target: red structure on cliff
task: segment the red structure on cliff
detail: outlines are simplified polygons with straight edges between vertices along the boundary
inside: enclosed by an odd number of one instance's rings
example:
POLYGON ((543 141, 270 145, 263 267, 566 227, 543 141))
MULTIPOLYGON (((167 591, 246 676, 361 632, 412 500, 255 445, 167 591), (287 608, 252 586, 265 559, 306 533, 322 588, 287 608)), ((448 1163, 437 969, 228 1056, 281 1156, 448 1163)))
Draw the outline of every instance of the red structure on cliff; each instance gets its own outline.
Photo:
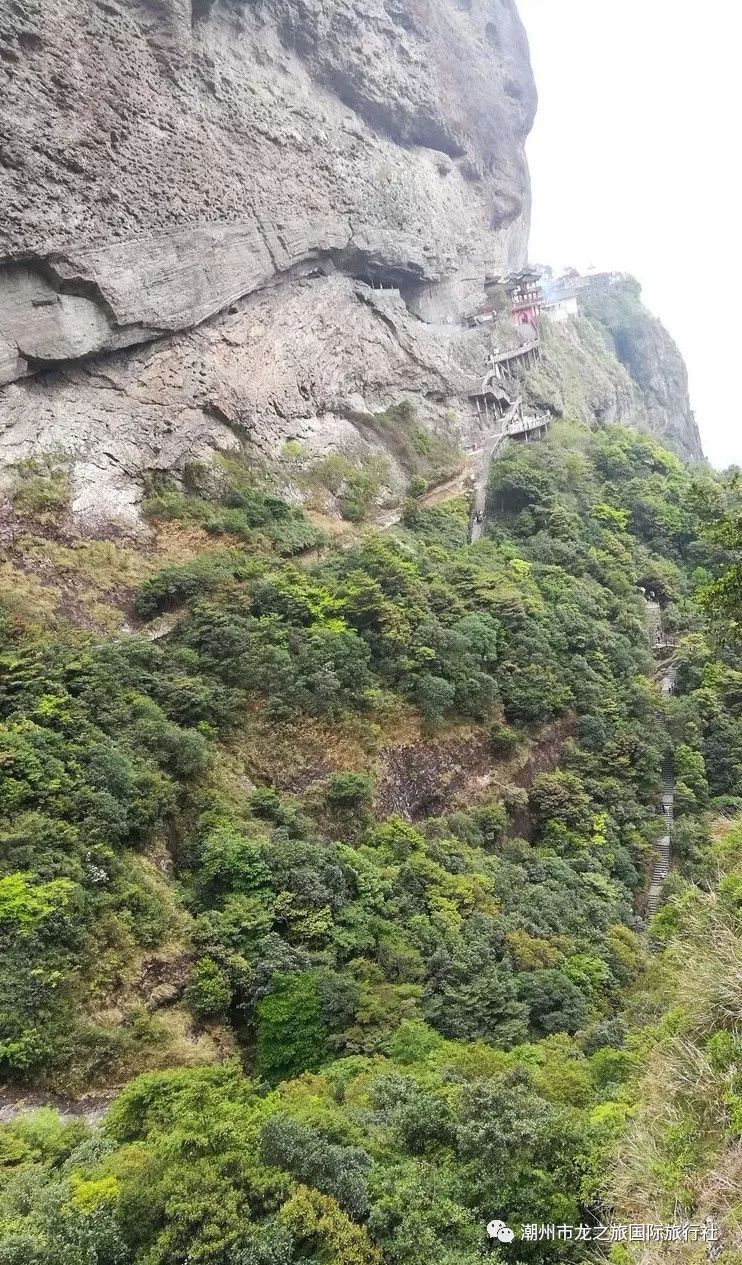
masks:
POLYGON ((542 293, 540 283, 540 274, 532 270, 526 269, 509 279, 505 287, 509 296, 512 307, 512 318, 514 324, 523 325, 529 324, 536 327, 540 318, 542 305, 542 293))
POLYGON ((489 298, 484 310, 489 313, 496 309, 496 292, 505 293, 509 302, 512 322, 517 325, 532 325, 535 329, 540 318, 543 299, 540 281, 540 272, 531 268, 525 268, 519 272, 504 276, 490 276, 485 279, 485 290, 489 298))

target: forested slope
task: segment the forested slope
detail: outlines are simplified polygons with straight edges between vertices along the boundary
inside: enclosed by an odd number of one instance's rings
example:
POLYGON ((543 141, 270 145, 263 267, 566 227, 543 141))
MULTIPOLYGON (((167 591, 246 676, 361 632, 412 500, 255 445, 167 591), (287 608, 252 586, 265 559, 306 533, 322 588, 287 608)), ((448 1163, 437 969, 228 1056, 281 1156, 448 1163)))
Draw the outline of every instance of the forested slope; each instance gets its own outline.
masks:
MULTIPOLYGON (((464 502, 427 509, 410 500, 399 527, 332 545, 232 459, 215 479, 195 469, 184 492, 159 484, 147 502, 156 542, 150 549, 67 541, 59 525, 66 489, 58 472, 26 470, 16 489, 16 520, 2 587, 2 1022, 0 1056, 7 1083, 41 1098, 123 1088, 98 1130, 44 1111, 2 1129, 1 1263, 284 1265, 294 1262, 474 1263, 484 1250, 486 1222, 588 1224, 639 1206, 658 1172, 626 1157, 639 1128, 664 1150, 667 1216, 719 1213, 712 1190, 690 1177, 701 1161, 676 1141, 687 1121, 652 1117, 647 1078, 686 1001, 655 985, 657 945, 681 936, 697 894, 719 878, 708 820, 742 808, 741 674, 735 651, 705 623, 728 588, 733 526, 715 537, 708 524, 739 510, 734 482, 685 466, 651 440, 621 428, 557 425, 545 444, 510 448, 492 470, 487 538, 467 546, 464 502), (676 779, 675 896, 645 936, 641 912, 660 822, 659 773, 669 759, 676 779), (389 769, 403 745, 413 781, 434 757, 464 764, 474 743, 477 774, 447 767, 430 795, 389 815, 389 769), (666 631, 677 637, 678 696, 665 700, 654 679, 641 586, 659 594, 666 631)), ((597 1243, 520 1240, 492 1248, 493 1259, 539 1262, 601 1259, 597 1243)), ((705 1027, 687 1028, 723 1076, 733 1067, 738 1014, 724 1001, 705 1027)), ((733 1150, 741 1124, 732 1071, 715 1098, 714 1155, 733 1150)), ((718 901, 730 944, 738 930, 739 885, 731 846, 718 901)), ((735 1260, 730 1201, 720 1259, 735 1260)))

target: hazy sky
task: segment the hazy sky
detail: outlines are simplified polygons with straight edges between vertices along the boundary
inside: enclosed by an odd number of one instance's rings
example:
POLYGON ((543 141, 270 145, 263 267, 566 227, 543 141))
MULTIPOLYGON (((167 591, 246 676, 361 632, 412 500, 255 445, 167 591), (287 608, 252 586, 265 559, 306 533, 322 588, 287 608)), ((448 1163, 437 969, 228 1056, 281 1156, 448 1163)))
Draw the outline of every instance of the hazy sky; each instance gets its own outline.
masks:
POLYGON ((533 186, 532 261, 631 271, 640 280, 647 305, 660 317, 679 344, 689 368, 691 392, 706 454, 715 466, 742 462, 742 337, 742 205, 740 164, 742 117, 742 7, 735 0, 547 0, 517 0, 529 37, 541 104, 529 149, 533 186))

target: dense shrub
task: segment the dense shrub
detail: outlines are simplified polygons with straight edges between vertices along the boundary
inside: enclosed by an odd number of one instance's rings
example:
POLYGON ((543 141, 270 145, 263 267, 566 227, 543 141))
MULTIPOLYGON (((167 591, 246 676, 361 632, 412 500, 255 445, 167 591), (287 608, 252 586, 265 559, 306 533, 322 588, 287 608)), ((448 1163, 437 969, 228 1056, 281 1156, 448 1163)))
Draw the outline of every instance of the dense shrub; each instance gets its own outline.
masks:
MULTIPOLYGON (((555 440, 507 452, 493 470, 491 497, 499 515, 487 538, 468 546, 462 507, 412 507, 395 530, 298 566, 282 560, 280 532, 305 526, 237 470, 187 472, 185 490, 153 489, 149 510, 213 529, 217 520, 245 543, 151 576, 138 591, 141 618, 183 607, 167 637, 97 638, 72 630, 24 641, 11 617, 4 622, 0 672, 0 1067, 8 1080, 65 1084, 65 1076, 111 1082, 167 1053, 167 1026, 189 1033, 184 1057, 198 1057, 207 1039, 238 1049, 255 1082, 237 1064, 167 1072, 134 1080, 113 1105, 102 1134, 87 1139, 13 1124, 0 1137, 0 1255, 17 1262, 110 1261, 127 1265, 295 1265, 310 1260, 398 1265, 480 1260, 495 1190, 511 1223, 593 1219, 606 1155, 631 1110, 634 1045, 624 1048, 623 1000, 640 991, 646 954, 634 905, 659 829, 657 793, 663 768, 676 774, 676 863, 705 884, 717 873, 703 812, 742 796, 739 661, 703 631, 694 593, 730 563, 702 528, 697 476, 665 459, 650 440, 611 427, 563 446, 555 440), (426 821, 373 816, 373 780, 388 740, 417 743, 420 722, 450 784, 450 811, 438 816, 442 787, 433 789, 426 821), (287 749, 338 727, 341 758, 330 748, 310 791, 289 795, 251 781, 264 775, 246 737, 257 715, 287 749), (652 576, 679 631, 677 696, 664 700, 655 685, 639 585, 652 576), (136 972, 170 959, 189 982, 162 1023, 136 972), (524 749, 506 786, 496 763, 521 741, 524 749), (484 762, 462 786, 457 750, 484 762)), ((579 1259, 572 1244, 522 1243, 524 1265, 579 1259)), ((685 916, 676 902, 653 922, 654 939, 672 938, 685 916)), ((739 916, 739 882, 730 876, 715 904, 730 923, 739 916)), ((712 1070, 732 1056, 710 1028, 712 1070)), ((283 769, 275 786, 305 783, 283 769)))
POLYGON ((206 1019, 224 1015, 231 1001, 231 990, 228 977, 215 961, 207 957, 198 960, 194 965, 189 983, 185 992, 185 1001, 197 1018, 206 1019))
POLYGON ((350 772, 348 773, 336 774, 331 777, 326 794, 327 803, 334 808, 347 809, 355 808, 369 801, 373 793, 373 781, 369 775, 362 773, 350 772))

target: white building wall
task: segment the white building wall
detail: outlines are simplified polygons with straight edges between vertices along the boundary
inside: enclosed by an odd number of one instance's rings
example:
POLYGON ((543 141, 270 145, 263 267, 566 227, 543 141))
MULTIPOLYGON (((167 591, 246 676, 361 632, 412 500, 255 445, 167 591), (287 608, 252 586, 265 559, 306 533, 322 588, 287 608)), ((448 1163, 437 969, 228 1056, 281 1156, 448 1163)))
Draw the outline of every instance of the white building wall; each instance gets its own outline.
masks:
POLYGON ((543 307, 543 313, 551 320, 555 322, 560 323, 565 321, 572 317, 577 317, 579 313, 578 301, 576 296, 569 297, 545 303, 543 307))

